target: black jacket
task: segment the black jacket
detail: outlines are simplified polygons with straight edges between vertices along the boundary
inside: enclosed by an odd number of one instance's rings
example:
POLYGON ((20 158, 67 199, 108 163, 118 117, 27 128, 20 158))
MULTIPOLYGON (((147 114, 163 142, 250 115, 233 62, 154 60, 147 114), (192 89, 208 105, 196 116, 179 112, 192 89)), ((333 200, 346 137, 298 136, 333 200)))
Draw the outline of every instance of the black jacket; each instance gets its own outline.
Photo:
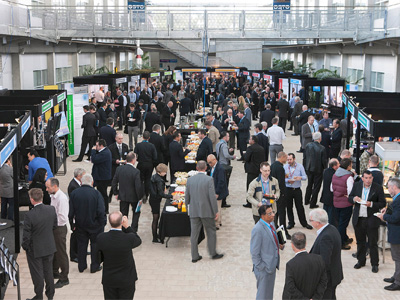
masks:
POLYGON ((82 186, 73 191, 70 196, 69 209, 69 220, 72 228, 79 227, 85 230, 91 231, 98 232, 98 230, 104 227, 106 223, 106 216, 105 211, 104 200, 102 196, 99 191, 88 185, 82 185, 82 186))
POLYGON ((129 164, 118 167, 112 182, 112 187, 114 195, 118 195, 118 200, 131 203, 137 203, 143 196, 143 188, 142 183, 140 177, 140 171, 136 168, 129 164))
POLYGON ((325 131, 321 132, 321 140, 320 144, 324 146, 326 152, 326 156, 328 159, 330 149, 331 139, 329 132, 325 131))
POLYGON ((134 151, 137 155, 138 166, 139 170, 142 166, 140 165, 150 166, 154 166, 157 162, 157 152, 155 146, 147 141, 143 140, 142 142, 137 144, 134 150, 134 151))
POLYGON ((279 110, 278 115, 278 117, 282 118, 286 118, 287 120, 288 116, 289 109, 290 107, 289 102, 283 99, 280 99, 277 103, 277 109, 279 110))
POLYGON ((165 105, 162 111, 161 118, 162 116, 162 122, 164 123, 168 122, 169 124, 171 120, 171 115, 173 112, 172 108, 170 108, 166 105, 165 105))
POLYGON ((250 136, 250 131, 249 133, 250 127, 251 125, 249 120, 247 118, 243 117, 243 118, 240 122, 240 120, 238 117, 236 122, 238 127, 237 134, 238 132, 238 143, 239 141, 240 140, 245 140, 246 142, 249 140, 250 136))
POLYGON ((45 183, 34 181, 29 185, 29 190, 31 190, 33 188, 38 188, 42 190, 43 192, 43 204, 48 205, 52 204, 51 203, 51 199, 49 194, 46 188, 45 183))
POLYGON ((146 127, 146 131, 152 132, 153 129, 152 129, 155 124, 157 124, 161 125, 161 119, 159 114, 157 113, 152 112, 148 112, 146 116, 145 123, 146 127))
MULTIPOLYGON (((155 132, 151 132, 149 142, 155 146, 157 154, 157 157, 156 164, 162 163, 166 163, 167 162, 165 159, 164 153, 166 152, 166 148, 164 138, 157 133, 155 132)), ((147 121, 147 116, 146 119, 147 121)))
MULTIPOLYGON (((382 208, 386 206, 386 200, 384 194, 383 187, 378 184, 373 182, 370 189, 367 201, 373 202, 372 207, 367 207, 368 225, 369 228, 379 228, 381 221, 372 214, 379 212, 382 208)), ((351 192, 348 198, 348 201, 353 204, 355 204, 354 206, 352 222, 354 227, 357 225, 359 218, 360 204, 354 201, 355 196, 362 198, 363 183, 364 182, 360 181, 355 183, 351 192)))
POLYGON ((95 131, 96 124, 96 120, 97 122, 95 115, 89 112, 88 112, 83 115, 83 121, 81 127, 82 128, 84 129, 83 132, 82 136, 85 137, 95 137, 96 135, 96 129, 95 131))
POLYGON ((127 114, 127 126, 131 127, 135 127, 140 125, 141 114, 139 110, 137 109, 133 110, 135 111, 129 111, 127 114), (133 120, 135 121, 130 121, 130 119, 133 120))
POLYGON ((326 288, 328 280, 325 269, 325 264, 321 256, 314 254, 310 254, 306 252, 296 254, 294 258, 287 262, 286 267, 286 273, 285 284, 283 292, 282 299, 322 299, 326 288))
POLYGON ((259 175, 260 171, 260 165, 264 160, 265 162, 265 149, 261 146, 258 144, 254 144, 249 146, 246 150, 244 157, 245 163, 244 168, 246 173, 255 174, 259 175))
POLYGON ((211 175, 211 170, 210 168, 210 173, 209 175, 213 177, 214 182, 215 194, 219 196, 218 197, 217 200, 221 200, 226 198, 229 194, 229 192, 226 179, 226 175, 225 170, 219 162, 216 163, 214 171, 211 175))
POLYGON ((122 153, 120 154, 117 144, 118 143, 113 143, 107 148, 110 150, 112 157, 112 178, 114 177, 116 170, 116 169, 121 165, 116 163, 116 160, 126 160, 126 157, 129 151, 129 148, 127 144, 123 143, 122 144, 122 153))
POLYGON ((323 170, 327 167, 327 161, 325 149, 321 144, 315 141, 308 144, 307 145, 305 149, 305 157, 306 155, 305 164, 305 170, 311 172, 318 173, 322 174, 323 170))
POLYGON ((115 230, 110 230, 109 232, 98 234, 96 245, 100 255, 100 262, 104 262, 103 269, 102 284, 107 287, 118 288, 129 287, 138 279, 136 269, 135 263, 132 252, 132 249, 137 247, 142 243, 140 238, 136 233, 135 234, 130 226, 121 231, 115 230))
POLYGON ((261 132, 262 133, 260 133, 256 135, 258 139, 258 144, 263 147, 263 148, 265 152, 265 161, 268 161, 269 149, 269 141, 268 137, 261 132))
POLYGON ((68 195, 70 196, 73 191, 81 186, 75 179, 72 179, 69 184, 68 187, 67 192, 68 190, 68 195))
POLYGON ((308 118, 311 114, 308 110, 307 111, 303 111, 299 116, 298 123, 299 121, 299 128, 301 128, 308 120, 308 118))
POLYGON ((343 277, 343 273, 341 257, 341 245, 342 247, 341 237, 337 229, 332 225, 328 224, 317 237, 309 253, 317 254, 321 256, 324 261, 328 279, 328 286, 330 281, 332 286, 336 286, 342 281, 343 277))
POLYGON ((183 146, 182 148, 181 144, 176 141, 172 141, 169 146, 170 158, 170 163, 172 172, 180 171, 184 171, 185 167, 185 158, 184 160, 185 155, 189 153, 191 151, 188 149, 185 151, 183 151, 183 146))
POLYGON ((115 143, 116 131, 115 129, 110 126, 106 125, 106 126, 101 127, 99 131, 100 137, 100 138, 105 140, 107 145, 108 146, 114 143, 115 143))
POLYGON ((171 194, 167 194, 163 191, 165 191, 165 180, 160 175, 156 173, 157 174, 152 175, 151 179, 150 190, 150 200, 155 201, 159 201, 163 198, 171 199, 172 195, 171 194))
POLYGON ((92 174, 94 181, 101 180, 111 180, 112 178, 112 156, 110 151, 107 147, 102 150, 103 151, 97 152, 96 150, 92 149, 91 156, 91 160, 93 164, 92 170, 92 174))
POLYGON ((267 122, 268 124, 268 128, 272 127, 272 120, 275 116, 275 112, 271 110, 264 110, 260 115, 260 123, 263 122, 267 122))
POLYGON ((213 153, 213 148, 212 141, 207 137, 205 137, 201 142, 198 149, 197 154, 196 160, 198 161, 201 160, 207 161, 207 157, 208 155, 213 153))
POLYGON ((190 108, 192 103, 191 99, 186 97, 187 98, 183 98, 180 102, 180 115, 185 116, 183 115, 187 115, 190 111, 190 108))
POLYGON ((99 125, 100 129, 101 127, 106 126, 107 117, 107 113, 106 112, 103 108, 99 108, 98 110, 99 118, 99 125))
POLYGON ((333 192, 331 192, 330 187, 330 186, 332 182, 332 178, 335 173, 335 171, 333 168, 329 167, 330 168, 325 169, 323 175, 323 188, 321 197, 320 202, 325 204, 329 206, 333 206, 333 192))
POLYGON ((341 148, 342 130, 339 128, 338 128, 332 132, 331 137, 331 149, 339 149, 341 148))
POLYGON ((33 254, 34 258, 38 258, 50 255, 56 253, 56 247, 53 232, 53 230, 57 228, 57 215, 54 207, 49 205, 38 204, 25 214, 24 223, 22 244, 22 248, 29 253, 33 254))
POLYGON ((284 197, 286 193, 285 175, 285 171, 282 163, 277 160, 271 165, 271 173, 270 175, 278 180, 280 191, 280 198, 284 197))
POLYGON ((213 126, 217 128, 220 133, 223 131, 222 125, 221 124, 215 117, 212 123, 213 126))

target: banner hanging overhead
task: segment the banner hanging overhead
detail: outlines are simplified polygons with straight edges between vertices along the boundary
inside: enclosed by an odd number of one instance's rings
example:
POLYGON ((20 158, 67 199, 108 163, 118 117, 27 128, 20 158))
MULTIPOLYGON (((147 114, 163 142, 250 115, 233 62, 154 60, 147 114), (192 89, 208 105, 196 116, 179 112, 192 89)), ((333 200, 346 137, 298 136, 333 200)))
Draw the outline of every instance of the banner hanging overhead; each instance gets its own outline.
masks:
POLYGON ((143 1, 128 1, 128 10, 139 11, 144 11, 145 9, 145 2, 143 1))
POLYGON ((274 0, 273 3, 273 10, 276 11, 282 10, 285 11, 289 11, 290 9, 290 0, 274 0))

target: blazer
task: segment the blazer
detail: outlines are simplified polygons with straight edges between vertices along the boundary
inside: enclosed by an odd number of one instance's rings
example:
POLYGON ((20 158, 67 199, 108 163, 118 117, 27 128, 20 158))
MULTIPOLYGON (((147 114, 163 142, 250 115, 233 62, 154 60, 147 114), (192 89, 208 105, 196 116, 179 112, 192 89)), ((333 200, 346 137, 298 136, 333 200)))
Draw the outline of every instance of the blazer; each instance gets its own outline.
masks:
POLYGON ((307 124, 308 118, 311 114, 308 110, 306 111, 302 111, 299 116, 298 123, 299 121, 299 125, 300 129, 306 122, 307 124))
POLYGON ((150 112, 146 114, 145 124, 146 126, 146 131, 152 132, 152 129, 155 124, 157 124, 161 125, 161 119, 159 114, 158 113, 150 112))
POLYGON ((388 210, 386 214, 384 214, 383 219, 387 222, 388 232, 388 242, 392 244, 400 244, 400 200, 399 196, 392 200, 393 201, 388 208, 388 210), (391 213, 388 213, 388 212, 390 208, 391 213))
POLYGON ((294 256, 286 265, 286 273, 285 284, 283 292, 282 299, 322 299, 327 286, 328 280, 325 269, 325 265, 324 261, 320 255, 312 254, 305 252, 301 252, 294 256))
POLYGON ((169 108, 166 104, 162 110, 161 119, 162 117, 162 122, 165 123, 169 123, 171 119, 171 114, 173 113, 172 108, 169 108))
POLYGON ((221 124, 215 117, 214 120, 211 122, 214 127, 217 128, 220 133, 224 130, 223 129, 221 124))
POLYGON ((261 132, 257 134, 256 135, 258 139, 258 144, 263 147, 263 148, 265 152, 265 161, 269 160, 268 159, 269 151, 269 138, 261 132))
POLYGON ((215 218, 218 211, 217 199, 215 195, 214 179, 211 177, 203 173, 200 173, 196 175, 188 178, 186 187, 185 202, 189 207, 188 212, 190 218, 215 218))
POLYGON ((111 180, 112 178, 112 155, 109 149, 107 147, 103 150, 99 152, 98 152, 94 149, 91 150, 91 160, 93 164, 92 173, 92 174, 94 181, 101 180, 111 180))
POLYGON ((111 169, 112 178, 114 177, 116 170, 116 169, 121 165, 116 163, 116 160, 126 160, 126 157, 129 152, 129 148, 127 144, 123 143, 122 144, 122 155, 120 155, 117 144, 116 142, 112 144, 107 148, 110 150, 112 157, 112 171, 111 169))
POLYGON ((303 125, 302 124, 301 131, 302 141, 301 143, 302 149, 306 149, 306 146, 313 141, 312 136, 313 132, 312 132, 308 123, 307 123, 303 125))
MULTIPOLYGON (((257 270, 259 272, 264 272, 270 274, 276 273, 276 269, 279 269, 280 257, 278 249, 272 232, 263 221, 260 220, 253 228, 251 233, 250 250, 251 255, 253 264, 253 270, 257 270)), ((275 282, 270 282, 272 288, 275 282)), ((272 222, 270 226, 274 226, 276 225, 272 222)))
POLYGON ((295 117, 300 116, 300 115, 302 111, 302 105, 303 105, 302 101, 300 101, 296 103, 293 109, 293 111, 291 117, 295 117))
POLYGON ((134 150, 134 151, 137 155, 138 166, 139 170, 140 170, 142 166, 146 166, 153 167, 157 162, 157 152, 155 146, 151 143, 145 140, 141 141, 143 142, 137 144, 134 150))
POLYGON ((244 168, 246 173, 254 174, 258 175, 260 172, 260 165, 264 160, 265 162, 265 149, 261 146, 258 144, 254 144, 249 146, 246 150, 244 157, 245 163, 244 168))
POLYGON ((216 145, 217 145, 219 141, 220 133, 218 129, 215 127, 213 126, 212 125, 208 131, 208 137, 211 141, 212 142, 212 146, 213 152, 216 152, 216 145))
POLYGON ((245 109, 244 110, 245 118, 248 119, 250 124, 251 124, 252 120, 252 113, 250 107, 249 107, 245 109))
POLYGON ((83 185, 76 189, 70 194, 69 211, 69 219, 72 230, 75 226, 81 228, 85 230, 97 232, 106 225, 106 216, 105 211, 104 200, 100 192, 89 185, 83 185))
POLYGON ((221 200, 226 198, 229 194, 226 178, 225 170, 219 162, 217 162, 215 166, 214 171, 212 175, 212 177, 214 180, 215 194, 218 195, 218 196, 217 200, 221 200))
POLYGON ((57 215, 54 207, 50 205, 39 204, 35 206, 25 214, 23 232, 22 248, 28 252, 33 253, 34 258, 38 258, 50 255, 56 253, 56 247, 53 232, 53 230, 57 228, 57 215))
POLYGON ((265 110, 261 112, 260 117, 260 123, 262 122, 266 122, 268 123, 268 127, 269 129, 272 125, 272 120, 275 116, 275 112, 271 110, 265 110))
POLYGON ((315 141, 310 143, 309 143, 305 149, 305 153, 306 157, 305 162, 306 162, 304 167, 306 171, 317 173, 321 173, 321 175, 323 171, 327 166, 327 161, 325 149, 321 144, 315 141))
POLYGON ((204 138, 201 142, 198 149, 197 154, 196 160, 198 161, 201 160, 207 161, 207 157, 208 155, 213 153, 213 144, 209 137, 204 137, 204 138))
MULTIPOLYGON (((370 189, 367 201, 372 201, 372 207, 367 207, 368 225, 369 228, 378 228, 381 222, 379 218, 376 217, 372 214, 379 212, 382 208, 386 206, 386 200, 384 194, 383 187, 378 184, 373 182, 370 189)), ((352 222, 354 227, 357 225, 359 218, 360 204, 354 201, 355 196, 362 198, 362 191, 364 185, 362 181, 354 183, 351 193, 349 194, 348 201, 354 205, 352 222)))
POLYGON ((331 139, 331 148, 340 149, 341 145, 342 134, 342 130, 339 128, 338 128, 332 132, 331 139))
POLYGON ((14 191, 13 186, 14 188, 13 179, 13 167, 10 166, 6 164, 4 164, 0 169, 0 197, 11 198, 15 197, 14 196, 14 191))
POLYGON ((114 143, 115 143, 116 131, 115 129, 110 126, 106 125, 106 126, 101 127, 99 131, 100 137, 100 138, 105 140, 107 145, 108 146, 109 146, 114 143))
POLYGON ((96 246, 99 252, 100 262, 104 262, 103 267, 102 284, 107 287, 118 288, 126 287, 132 285, 138 278, 134 259, 132 249, 138 247, 142 242, 139 236, 135 233, 130 226, 125 229, 119 230, 111 230, 108 232, 102 233, 97 236, 96 246))
POLYGON ((189 113, 190 111, 191 106, 192 102, 191 99, 186 97, 187 98, 183 98, 180 102, 180 113, 181 115, 185 115, 189 113))
POLYGON ((277 109, 279 110, 278 115, 279 118, 286 118, 287 120, 288 116, 289 109, 290 107, 289 102, 283 99, 280 99, 277 103, 277 109))
POLYGON ((68 186, 67 192, 68 190, 68 195, 70 196, 73 191, 81 186, 77 181, 73 178, 70 182, 68 186))
POLYGON ((100 129, 101 127, 106 126, 107 117, 107 113, 106 112, 103 108, 99 108, 98 110, 99 118, 99 125, 100 129))
POLYGON ((332 182, 332 178, 335 173, 335 171, 333 168, 329 167, 328 168, 324 170, 323 177, 323 188, 321 197, 320 202, 325 204, 329 206, 333 206, 333 192, 331 192, 330 187, 330 186, 332 182))
POLYGON ((96 126, 96 120, 97 122, 95 115, 89 112, 88 112, 83 115, 83 121, 81 127, 82 128, 84 129, 83 132, 82 136, 85 137, 94 137, 97 135, 96 132, 95 128, 96 126))
POLYGON ((130 164, 125 165, 121 166, 117 169, 112 181, 112 188, 114 195, 118 195, 119 200, 131 203, 136 203, 142 198, 144 193, 142 183, 140 177, 140 171, 136 168, 130 164))
MULTIPOLYGON (((166 162, 166 157, 164 157, 164 153, 166 152, 166 148, 164 140, 164 138, 157 133, 155 132, 151 132, 149 142, 150 143, 154 145, 157 153, 157 161, 156 159, 157 164, 166 162)), ((147 121, 147 116, 146 119, 147 121)))
POLYGON ((326 271, 329 283, 330 281, 333 287, 337 286, 343 279, 343 273, 341 257, 341 245, 342 247, 341 237, 337 229, 332 225, 328 224, 317 237, 309 253, 318 254, 324 259, 326 271))
POLYGON ((180 143, 174 140, 169 144, 170 159, 170 163, 171 169, 173 172, 178 171, 183 171, 185 168, 185 158, 184 158, 190 151, 191 150, 187 149, 183 152, 183 148, 180 143))
POLYGON ((286 189, 286 185, 285 180, 286 176, 284 168, 282 163, 277 160, 275 162, 271 164, 271 176, 277 179, 279 186, 280 192, 280 196, 281 198, 285 196, 286 189))
POLYGON ((238 140, 244 140, 248 141, 250 137, 250 131, 249 133, 250 127, 251 124, 250 124, 249 120, 244 117, 243 118, 240 122, 240 118, 237 123, 238 127, 237 134, 238 132, 238 140))

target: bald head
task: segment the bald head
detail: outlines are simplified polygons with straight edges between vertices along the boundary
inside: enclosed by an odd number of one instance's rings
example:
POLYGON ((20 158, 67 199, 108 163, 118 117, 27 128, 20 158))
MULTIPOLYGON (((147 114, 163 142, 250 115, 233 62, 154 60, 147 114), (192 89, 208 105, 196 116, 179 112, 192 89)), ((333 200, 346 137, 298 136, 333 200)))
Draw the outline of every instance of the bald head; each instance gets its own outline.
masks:
POLYGON ((209 167, 214 167, 216 165, 217 161, 216 157, 212 154, 211 154, 209 155, 208 155, 207 159, 207 163, 211 166, 209 167))
POLYGON ((122 222, 123 216, 121 212, 117 211, 113 212, 109 215, 109 222, 112 228, 121 228, 122 224, 122 222))
POLYGON ((351 158, 351 153, 348 149, 344 149, 341 153, 340 158, 341 156, 341 159, 347 158, 351 158))
POLYGON ((308 106, 307 105, 303 105, 302 107, 302 111, 304 111, 308 110, 308 106))

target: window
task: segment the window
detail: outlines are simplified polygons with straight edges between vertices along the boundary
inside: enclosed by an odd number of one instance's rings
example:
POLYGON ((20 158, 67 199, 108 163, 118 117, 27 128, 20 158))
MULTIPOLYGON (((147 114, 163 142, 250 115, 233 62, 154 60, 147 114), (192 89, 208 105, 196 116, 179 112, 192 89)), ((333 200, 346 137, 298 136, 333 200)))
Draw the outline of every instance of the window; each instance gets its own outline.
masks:
POLYGON ((330 70, 334 72, 336 71, 336 74, 341 75, 341 67, 331 66, 330 65, 330 70))
POLYGON ((92 68, 90 64, 86 65, 83 65, 79 66, 79 76, 88 75, 90 74, 85 74, 86 72, 91 71, 92 68))
POLYGON ((347 68, 347 75, 349 83, 358 85, 358 90, 361 91, 362 91, 363 87, 363 71, 358 69, 347 68))
POLYGON ((384 73, 380 72, 371 72, 371 91, 379 92, 383 92, 384 80, 384 73))
POLYGON ((129 70, 133 70, 133 60, 129 60, 129 70))
POLYGON ((37 89, 43 88, 43 86, 48 84, 48 72, 45 68, 45 70, 34 70, 33 73, 33 78, 34 88, 37 89))
POLYGON ((56 84, 64 83, 73 81, 72 80, 72 67, 65 67, 61 68, 56 68, 56 84))

